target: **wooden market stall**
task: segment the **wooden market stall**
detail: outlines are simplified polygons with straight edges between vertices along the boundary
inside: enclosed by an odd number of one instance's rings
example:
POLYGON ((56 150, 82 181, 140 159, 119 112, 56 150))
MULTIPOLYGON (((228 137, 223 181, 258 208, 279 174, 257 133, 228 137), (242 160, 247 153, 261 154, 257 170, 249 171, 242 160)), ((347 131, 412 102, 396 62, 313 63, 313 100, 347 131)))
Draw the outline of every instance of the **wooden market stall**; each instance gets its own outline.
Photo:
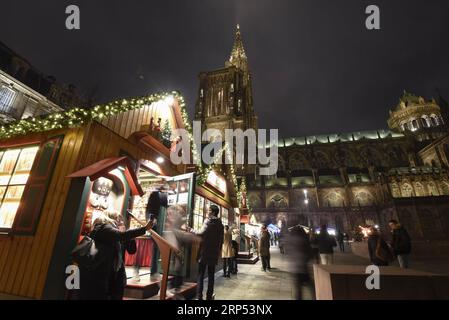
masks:
MULTIPOLYGON (((94 183, 101 177, 104 181, 97 183, 99 190, 103 190, 114 180, 114 189, 107 191, 116 196, 103 206, 112 205, 122 213, 133 206, 133 198, 143 194, 137 175, 141 167, 154 175, 174 176, 185 172, 185 166, 175 166, 170 162, 169 147, 161 138, 164 127, 171 130, 184 127, 186 119, 182 98, 176 93, 126 100, 117 101, 88 110, 76 109, 38 119, 30 119, 13 124, 0 130, 0 194, 1 198, 0 217, 0 293, 31 298, 61 299, 65 297, 65 268, 70 262, 70 252, 77 242, 85 227, 91 223, 87 214, 88 198, 92 193, 94 183), (74 173, 92 166, 98 169, 85 175, 69 176, 74 173)), ((101 200, 101 193, 96 197, 101 200)))

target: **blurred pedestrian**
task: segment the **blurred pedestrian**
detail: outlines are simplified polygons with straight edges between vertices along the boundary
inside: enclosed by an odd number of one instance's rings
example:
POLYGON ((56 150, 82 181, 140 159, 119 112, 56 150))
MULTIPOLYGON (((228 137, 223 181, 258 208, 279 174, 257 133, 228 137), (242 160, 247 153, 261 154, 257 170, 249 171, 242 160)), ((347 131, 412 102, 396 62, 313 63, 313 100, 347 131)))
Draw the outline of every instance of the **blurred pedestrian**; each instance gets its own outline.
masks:
POLYGON ((232 246, 234 254, 234 255, 231 259, 231 273, 233 274, 237 274, 238 272, 238 262, 237 260, 239 251, 240 243, 239 229, 234 229, 232 233, 232 246))
POLYGON ((391 245, 401 268, 409 268, 409 256, 411 252, 411 239, 406 229, 401 226, 397 220, 390 220, 389 225, 391 229, 392 235, 392 240, 391 245))
POLYGON ((285 254, 285 240, 284 242, 285 235, 281 232, 279 235, 278 239, 278 243, 279 249, 281 254, 285 254))
POLYGON ((172 255, 172 266, 170 272, 173 276, 171 284, 171 289, 172 289, 176 299, 182 299, 179 293, 184 280, 183 267, 184 264, 183 255, 185 247, 190 244, 195 240, 195 236, 193 234, 186 231, 187 227, 187 220, 186 213, 183 207, 179 205, 174 205, 167 208, 165 227, 163 233, 163 237, 172 245, 179 250, 180 254, 176 254, 172 255))
POLYGON ((295 298, 298 300, 302 300, 302 288, 306 283, 310 282, 310 278, 308 270, 308 263, 311 257, 312 253, 309 237, 301 226, 296 226, 291 229, 286 242, 287 252, 287 256, 289 260, 290 265, 295 276, 296 286, 296 294, 295 298))
POLYGON ((369 252, 370 260, 373 265, 380 266, 388 266, 388 262, 392 260, 392 255, 388 246, 384 239, 380 235, 379 231, 374 227, 370 227, 370 232, 368 238, 368 248, 369 252))
POLYGON ((327 227, 326 225, 322 225, 320 230, 320 234, 316 237, 316 243, 318 246, 319 253, 322 266, 323 265, 329 265, 333 264, 333 247, 336 247, 337 245, 335 238, 328 233, 327 227))
POLYGON ((339 230, 337 237, 337 241, 339 246, 340 252, 344 252, 345 251, 344 244, 344 236, 342 232, 340 231, 339 230))
POLYGON ((229 278, 231 273, 231 260, 234 256, 234 251, 232 245, 232 231, 230 230, 228 225, 227 224, 224 228, 224 235, 223 239, 222 252, 221 256, 223 260, 223 276, 229 278))

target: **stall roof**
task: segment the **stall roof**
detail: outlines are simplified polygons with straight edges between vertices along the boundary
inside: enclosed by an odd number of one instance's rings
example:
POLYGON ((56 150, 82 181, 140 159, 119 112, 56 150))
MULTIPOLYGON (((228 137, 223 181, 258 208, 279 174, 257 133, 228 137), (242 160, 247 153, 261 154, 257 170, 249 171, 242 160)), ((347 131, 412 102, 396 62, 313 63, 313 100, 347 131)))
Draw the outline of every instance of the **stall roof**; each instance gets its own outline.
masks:
POLYGON ((131 189, 131 193, 134 195, 143 195, 143 191, 134 172, 130 159, 126 156, 121 157, 107 158, 95 163, 71 174, 66 177, 70 178, 89 177, 92 181, 97 179, 107 174, 112 170, 115 169, 122 165, 125 169, 124 175, 131 189))

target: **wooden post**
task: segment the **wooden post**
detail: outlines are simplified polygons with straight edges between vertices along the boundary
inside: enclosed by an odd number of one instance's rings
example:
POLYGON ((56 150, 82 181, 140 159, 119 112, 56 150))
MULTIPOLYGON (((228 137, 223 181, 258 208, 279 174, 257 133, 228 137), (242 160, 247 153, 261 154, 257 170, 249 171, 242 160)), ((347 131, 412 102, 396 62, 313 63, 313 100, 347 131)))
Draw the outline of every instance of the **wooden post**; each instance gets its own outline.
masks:
MULTIPOLYGON (((168 275, 170 264, 170 259, 172 252, 178 255, 182 255, 179 249, 172 245, 163 238, 156 232, 153 230, 149 230, 150 235, 158 247, 160 252, 162 262, 163 274, 161 282, 160 293, 160 300, 166 300, 166 293, 168 282, 168 275)), ((140 224, 144 227, 146 224, 138 219, 128 211, 128 214, 133 218, 140 224)))

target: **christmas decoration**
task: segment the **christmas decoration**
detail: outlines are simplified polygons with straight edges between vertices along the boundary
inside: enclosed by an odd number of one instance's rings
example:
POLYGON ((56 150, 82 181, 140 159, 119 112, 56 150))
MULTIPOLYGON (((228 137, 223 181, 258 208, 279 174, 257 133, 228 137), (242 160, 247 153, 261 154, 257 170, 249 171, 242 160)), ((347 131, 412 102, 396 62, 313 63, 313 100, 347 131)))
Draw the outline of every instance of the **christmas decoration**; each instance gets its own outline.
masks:
MULTIPOLYGON (((185 101, 183 97, 179 92, 174 91, 170 93, 158 93, 145 97, 118 100, 108 103, 96 106, 90 109, 78 108, 74 108, 64 112, 50 114, 39 117, 34 117, 20 120, 7 125, 0 126, 0 139, 4 139, 27 134, 43 132, 57 129, 70 128, 75 128, 96 120, 99 121, 107 117, 116 115, 123 112, 141 108, 147 105, 161 101, 166 101, 169 99, 176 99, 179 105, 184 126, 188 133, 192 148, 193 163, 197 165, 197 184, 201 185, 205 182, 210 171, 217 168, 218 160, 225 154, 228 159, 232 160, 227 144, 224 145, 214 158, 213 162, 208 166, 203 166, 195 143, 193 137, 192 129, 186 109, 185 101)), ((167 120, 160 134, 163 143, 170 148, 171 129, 167 120)), ((241 204, 241 194, 235 173, 234 167, 231 163, 230 170, 232 182, 236 189, 239 201, 241 204)))
POLYGON ((162 129, 161 134, 161 140, 164 145, 168 148, 172 147, 171 146, 171 130, 170 125, 168 120, 166 120, 162 129))

